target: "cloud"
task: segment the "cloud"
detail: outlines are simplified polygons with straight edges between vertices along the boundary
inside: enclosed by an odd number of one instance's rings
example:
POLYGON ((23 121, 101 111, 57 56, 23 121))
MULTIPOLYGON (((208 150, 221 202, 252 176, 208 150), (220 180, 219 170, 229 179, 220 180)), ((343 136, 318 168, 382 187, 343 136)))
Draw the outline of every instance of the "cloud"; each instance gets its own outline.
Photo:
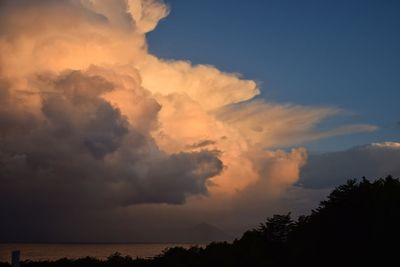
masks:
POLYGON ((372 125, 349 125, 325 131, 318 130, 318 124, 326 118, 340 114, 341 110, 329 107, 311 107, 254 100, 261 90, 255 81, 243 79, 239 74, 227 73, 209 65, 194 65, 188 61, 160 59, 148 52, 145 33, 155 29, 160 20, 168 16, 169 8, 160 0, 66 0, 54 1, 6 0, 0 3, 0 210, 6 219, 0 222, 0 235, 9 240, 73 238, 77 240, 111 237, 103 234, 109 226, 121 227, 127 232, 134 232, 132 228, 150 229, 149 220, 162 218, 171 223, 194 220, 220 220, 222 214, 229 214, 238 221, 236 214, 256 201, 269 201, 298 180, 300 169, 308 159, 304 148, 296 148, 288 152, 277 149, 282 146, 297 146, 306 142, 335 135, 374 130, 372 125), (125 222, 112 222, 113 217, 123 220, 136 221, 135 226, 125 222), (69 219, 83 228, 78 228, 66 223, 69 219), (19 237, 13 237, 13 232, 7 229, 18 229, 19 237))
MULTIPOLYGON (((107 202, 111 205, 131 204, 145 202, 183 203, 187 194, 203 194, 208 193, 205 184, 207 179, 221 172, 222 164, 214 152, 201 151, 201 152, 167 154, 159 150, 150 135, 141 128, 135 128, 119 110, 100 96, 115 89, 113 85, 99 76, 94 76, 78 71, 63 73, 54 80, 46 81, 48 93, 38 95, 41 103, 40 115, 31 114, 33 120, 25 131, 19 130, 27 127, 24 118, 13 120, 14 124, 0 130, 2 137, 2 154, 1 189, 3 197, 7 192, 19 192, 18 184, 33 190, 25 192, 27 200, 31 194, 47 195, 49 190, 66 199, 70 193, 79 194, 80 202, 107 202)), ((0 114, 7 118, 7 112, 13 114, 13 107, 10 103, 0 114)), ((158 109, 147 109, 148 120, 156 117, 150 111, 158 113, 158 109)), ((7 90, 3 89, 3 94, 7 94, 7 90)))
POLYGON ((323 138, 340 135, 361 132, 367 132, 377 130, 377 126, 361 124, 346 125, 336 128, 323 131, 319 130, 316 126, 322 121, 327 118, 336 115, 341 115, 344 111, 337 108, 327 107, 307 107, 290 104, 284 104, 268 103, 259 100, 257 101, 245 102, 239 105, 227 106, 217 111, 217 117, 221 120, 235 126, 239 131, 249 142, 262 147, 286 147, 304 143, 323 138))
POLYGON ((400 168, 399 164, 400 158, 400 143, 392 142, 386 142, 382 143, 374 143, 362 146, 355 147, 345 151, 331 152, 322 154, 310 155, 307 164, 302 168, 299 183, 303 186, 309 188, 331 188, 343 183, 347 180, 356 178, 359 179, 364 176, 370 179, 392 175, 396 177, 400 176, 400 168))

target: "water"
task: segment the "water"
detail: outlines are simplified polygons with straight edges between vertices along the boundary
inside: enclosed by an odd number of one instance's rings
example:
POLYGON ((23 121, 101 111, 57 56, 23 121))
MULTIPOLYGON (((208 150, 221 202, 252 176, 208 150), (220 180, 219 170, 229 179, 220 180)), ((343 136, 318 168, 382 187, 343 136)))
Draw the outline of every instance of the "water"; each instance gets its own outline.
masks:
POLYGON ((124 256, 128 255, 134 258, 139 257, 144 258, 153 257, 160 254, 164 249, 177 246, 188 248, 196 244, 176 244, 172 243, 168 244, 164 243, 165 244, 0 244, 0 262, 10 262, 11 256, 11 252, 14 250, 21 250, 21 260, 29 260, 33 261, 46 260, 56 260, 62 258, 66 258, 75 259, 89 256, 101 259, 105 259, 112 254, 116 252, 120 253, 124 256))

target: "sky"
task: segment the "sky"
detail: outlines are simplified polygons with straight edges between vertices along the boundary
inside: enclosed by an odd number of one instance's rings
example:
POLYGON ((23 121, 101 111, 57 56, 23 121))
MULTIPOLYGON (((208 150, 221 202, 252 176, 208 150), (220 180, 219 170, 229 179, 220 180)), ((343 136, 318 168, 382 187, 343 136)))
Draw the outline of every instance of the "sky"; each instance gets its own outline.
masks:
POLYGON ((150 51, 163 58, 173 58, 186 59, 195 63, 212 64, 225 71, 241 73, 244 77, 256 80, 261 84, 262 97, 274 101, 311 105, 328 105, 343 108, 351 114, 324 122, 323 126, 352 121, 374 124, 380 127, 378 131, 328 139, 304 145, 315 151, 331 151, 372 142, 389 141, 397 141, 400 133, 398 125, 399 117, 398 100, 400 96, 400 64, 400 35, 398 31, 400 20, 398 16, 400 5, 398 1, 264 1, 186 1, 172 0, 167 2, 171 7, 171 14, 148 37, 150 51))
POLYGON ((231 1, 92 0, 5 0, 0 3, 0 176, 0 242, 166 242, 185 241, 185 233, 204 223, 210 224, 235 237, 274 214, 292 211, 295 216, 309 212, 336 186, 351 178, 367 177, 371 179, 388 175, 400 176, 399 114, 396 104, 399 94, 399 53, 398 13, 400 6, 395 1, 231 1))

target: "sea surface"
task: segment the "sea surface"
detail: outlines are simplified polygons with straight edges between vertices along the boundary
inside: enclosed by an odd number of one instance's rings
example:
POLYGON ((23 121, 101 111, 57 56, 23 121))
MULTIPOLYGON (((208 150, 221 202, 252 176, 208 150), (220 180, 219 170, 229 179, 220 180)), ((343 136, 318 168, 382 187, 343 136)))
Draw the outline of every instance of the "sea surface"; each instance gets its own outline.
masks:
POLYGON ((171 247, 179 246, 188 248, 197 244, 187 244, 169 243, 151 244, 146 244, 0 244, 0 262, 11 262, 11 252, 14 250, 19 250, 21 254, 21 260, 29 260, 33 261, 46 260, 56 260, 62 258, 66 258, 75 259, 89 256, 101 259, 105 259, 113 253, 118 252, 124 256, 128 255, 134 258, 138 257, 145 258, 153 257, 160 254, 164 250, 171 247))

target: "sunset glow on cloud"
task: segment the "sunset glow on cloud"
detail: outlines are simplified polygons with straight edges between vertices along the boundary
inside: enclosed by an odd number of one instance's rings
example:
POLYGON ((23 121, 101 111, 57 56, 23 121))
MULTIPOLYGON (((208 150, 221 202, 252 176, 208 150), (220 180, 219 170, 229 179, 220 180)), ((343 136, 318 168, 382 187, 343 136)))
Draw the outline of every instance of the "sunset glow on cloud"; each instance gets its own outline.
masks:
MULTIPOLYGON (((319 130, 317 125, 325 119, 343 113, 339 108, 321 106, 317 107, 283 103, 273 103, 255 98, 261 90, 255 81, 248 80, 235 73, 227 73, 209 65, 193 65, 187 61, 161 59, 147 52, 146 33, 155 29, 157 24, 168 15, 169 9, 163 2, 155 0, 79 0, 43 1, 15 0, 1 2, 0 27, 0 163, 0 202, 14 203, 13 209, 28 206, 34 209, 41 207, 51 219, 59 218, 60 211, 70 214, 78 210, 126 209, 133 214, 151 213, 152 218, 156 217, 155 207, 162 207, 170 214, 185 214, 193 210, 210 213, 237 212, 240 205, 245 205, 251 194, 265 199, 272 198, 298 181, 301 167, 307 162, 307 151, 300 146, 306 142, 336 135, 377 130, 373 125, 346 125, 327 130, 319 130), (143 204, 157 204, 142 212, 143 204), (292 147, 290 151, 278 149, 292 147)), ((11 207, 0 205, 5 214, 11 213, 11 207)), ((31 211, 21 215, 28 217, 35 213, 31 211)))

